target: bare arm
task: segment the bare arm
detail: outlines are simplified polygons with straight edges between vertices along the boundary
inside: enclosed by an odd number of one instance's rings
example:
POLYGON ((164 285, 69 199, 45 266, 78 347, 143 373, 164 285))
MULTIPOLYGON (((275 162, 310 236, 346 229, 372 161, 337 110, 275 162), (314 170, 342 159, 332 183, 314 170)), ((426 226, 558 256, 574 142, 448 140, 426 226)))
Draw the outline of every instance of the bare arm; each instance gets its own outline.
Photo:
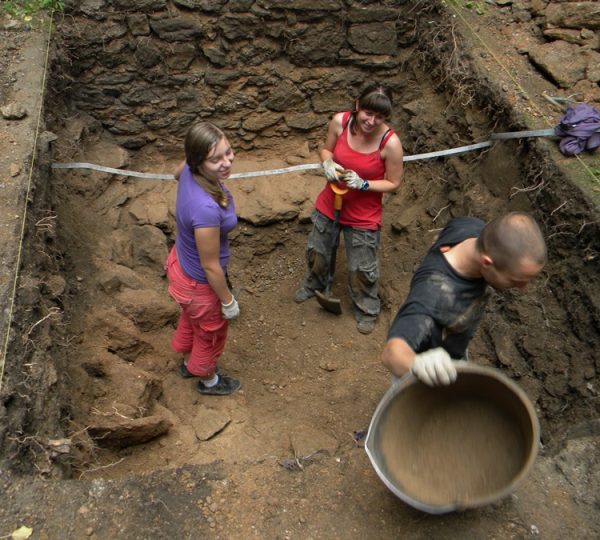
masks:
POLYGON ((219 227, 209 227, 205 228, 198 228, 194 230, 196 245, 199 255, 201 265, 206 275, 208 282, 223 304, 228 304, 232 301, 233 296, 229 289, 226 281, 224 272, 220 264, 219 254, 220 252, 220 231, 219 227))
POLYGON ((337 139, 343 130, 342 121, 343 117, 343 113, 337 113, 331 120, 329 124, 326 140, 320 152, 320 157, 322 162, 328 159, 333 159, 333 153, 337 139))
POLYGON ((411 348, 405 340, 401 338, 391 338, 387 343, 382 354, 382 362, 388 369, 391 373, 399 377, 403 375, 410 370, 414 361, 416 355, 415 351, 411 348))
POLYGON ((401 185, 403 173, 403 147, 398 137, 395 134, 390 137, 381 154, 385 164, 385 179, 374 181, 369 183, 369 191, 382 192, 396 192, 401 185))

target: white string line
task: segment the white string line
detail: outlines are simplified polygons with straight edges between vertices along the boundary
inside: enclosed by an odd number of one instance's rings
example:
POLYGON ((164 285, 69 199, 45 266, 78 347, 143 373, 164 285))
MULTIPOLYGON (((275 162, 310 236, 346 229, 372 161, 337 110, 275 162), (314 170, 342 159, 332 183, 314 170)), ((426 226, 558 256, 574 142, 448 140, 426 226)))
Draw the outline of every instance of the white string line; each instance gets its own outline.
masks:
MULTIPOLYGON (((489 147, 497 140, 504 140, 516 138, 531 137, 554 136, 554 129, 543 129, 539 130, 501 133, 491 135, 491 139, 487 141, 449 149, 426 153, 404 156, 402 161, 407 162, 458 154, 489 147)), ((112 168, 85 162, 74 162, 70 163, 52 163, 51 168, 56 169, 89 169, 117 175, 160 180, 173 180, 175 175, 148 173, 112 168)), ((263 176, 269 176, 307 170, 321 169, 322 165, 318 163, 311 163, 282 168, 259 171, 235 173, 230 175, 229 179, 239 179, 263 176)))
POLYGON ((14 267, 15 269, 9 294, 8 305, 5 309, 6 313, 5 326, 5 333, 2 342, 2 348, 0 360, 0 393, 2 389, 7 356, 11 335, 15 305, 15 299, 18 285, 19 273, 22 257, 24 237, 25 237, 28 212, 28 206, 27 201, 29 201, 31 192, 33 175, 35 171, 38 141, 44 103, 44 96, 48 71, 50 45, 54 26, 53 22, 54 10, 51 10, 48 32, 45 47, 44 65, 41 83, 37 100, 37 116, 35 126, 35 131, 31 154, 31 160, 29 167, 25 189, 25 193, 19 235, 19 243, 14 267))

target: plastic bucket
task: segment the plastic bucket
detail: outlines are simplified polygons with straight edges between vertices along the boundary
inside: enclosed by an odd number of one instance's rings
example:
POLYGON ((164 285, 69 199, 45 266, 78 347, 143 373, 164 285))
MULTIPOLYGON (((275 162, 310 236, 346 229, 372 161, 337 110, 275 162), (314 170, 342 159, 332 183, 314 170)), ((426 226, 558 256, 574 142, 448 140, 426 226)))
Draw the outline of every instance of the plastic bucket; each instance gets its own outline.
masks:
POLYGON ((424 512, 439 514, 487 505, 508 496, 525 477, 534 463, 539 447, 539 423, 532 404, 526 394, 511 380, 496 369, 463 362, 457 362, 458 377, 455 383, 449 386, 429 387, 409 374, 393 383, 381 400, 371 420, 365 444, 365 449, 376 472, 388 488, 404 502, 424 512))

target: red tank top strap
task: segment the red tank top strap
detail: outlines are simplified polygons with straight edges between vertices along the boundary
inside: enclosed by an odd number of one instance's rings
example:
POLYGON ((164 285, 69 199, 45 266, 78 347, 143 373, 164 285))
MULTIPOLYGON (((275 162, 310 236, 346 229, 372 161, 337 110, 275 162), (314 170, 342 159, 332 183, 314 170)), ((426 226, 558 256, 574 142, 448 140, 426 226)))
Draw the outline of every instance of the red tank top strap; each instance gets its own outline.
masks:
POLYGON ((343 128, 342 133, 348 128, 351 118, 351 111, 348 111, 343 114, 342 121, 343 128))
POLYGON ((394 133, 394 132, 391 128, 386 131, 382 137, 379 147, 380 152, 383 148, 384 148, 387 142, 391 137, 394 133))

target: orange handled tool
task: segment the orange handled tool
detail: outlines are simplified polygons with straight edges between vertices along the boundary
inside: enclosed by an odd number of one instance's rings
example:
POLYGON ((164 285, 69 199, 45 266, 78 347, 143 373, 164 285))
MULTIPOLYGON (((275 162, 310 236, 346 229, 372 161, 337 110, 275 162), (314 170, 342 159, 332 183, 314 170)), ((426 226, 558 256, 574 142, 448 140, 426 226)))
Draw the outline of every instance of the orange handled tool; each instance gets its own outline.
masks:
POLYGON ((331 289, 334 277, 337 251, 339 246, 340 233, 339 218, 342 206, 342 197, 350 190, 346 187, 341 187, 337 182, 330 182, 329 185, 335 195, 334 202, 334 240, 330 257, 329 273, 326 288, 324 292, 319 291, 315 291, 315 295, 320 305, 328 311, 338 315, 342 313, 340 300, 331 296, 331 289))

